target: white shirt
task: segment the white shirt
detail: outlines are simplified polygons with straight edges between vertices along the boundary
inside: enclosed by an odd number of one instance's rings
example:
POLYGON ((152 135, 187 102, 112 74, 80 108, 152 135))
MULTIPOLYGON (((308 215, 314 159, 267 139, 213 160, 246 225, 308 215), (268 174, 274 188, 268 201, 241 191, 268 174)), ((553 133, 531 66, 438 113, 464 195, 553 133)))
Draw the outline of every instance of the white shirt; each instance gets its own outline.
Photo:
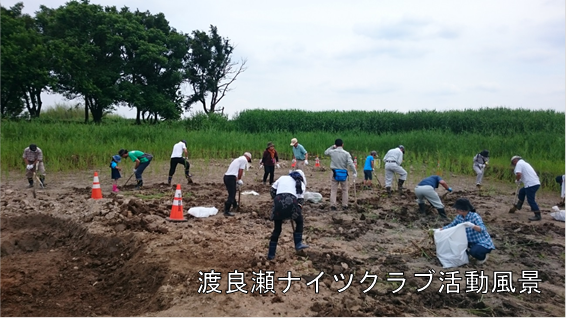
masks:
POLYGON ((394 161, 399 165, 401 165, 403 161, 403 153, 400 148, 397 147, 388 151, 384 157, 383 159, 387 164, 387 161, 394 161))
POLYGON ((305 186, 304 182, 301 182, 301 187, 303 191, 303 193, 301 194, 297 194, 296 189, 296 181, 292 177, 288 175, 284 175, 279 178, 273 183, 272 187, 277 190, 277 194, 285 193, 289 193, 297 197, 298 198, 304 198, 304 194, 306 190, 306 186, 305 186))
POLYGON ((184 143, 181 141, 174 145, 173 150, 171 156, 171 158, 179 158, 183 157, 184 150, 187 149, 185 143, 184 143))
POLYGON ((246 170, 247 164, 248 162, 246 157, 244 156, 240 156, 232 161, 225 175, 233 175, 237 177, 240 169, 244 170, 245 168, 246 170))
POLYGON ((532 166, 522 159, 520 159, 516 164, 514 171, 514 174, 521 173, 521 180, 520 180, 524 185, 525 188, 531 187, 536 185, 540 185, 540 181, 535 171, 532 167, 532 166))

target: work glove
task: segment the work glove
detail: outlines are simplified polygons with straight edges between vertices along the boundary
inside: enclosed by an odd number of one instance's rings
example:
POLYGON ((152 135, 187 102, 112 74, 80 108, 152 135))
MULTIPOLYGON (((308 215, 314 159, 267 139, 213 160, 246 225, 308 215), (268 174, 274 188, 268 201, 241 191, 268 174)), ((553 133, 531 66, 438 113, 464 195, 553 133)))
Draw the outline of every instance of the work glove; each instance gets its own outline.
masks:
POLYGON ((242 180, 238 180, 237 183, 237 185, 241 185, 240 186, 244 184, 242 180))
POLYGON ((357 180, 357 172, 354 172, 356 173, 352 173, 354 174, 352 175, 355 181, 356 178, 357 180))
POLYGON ((308 160, 305 160, 305 165, 308 165, 308 160))
POLYGON ((520 180, 515 180, 515 184, 519 185, 520 184, 520 180))
POLYGON ((263 163, 260 163, 259 169, 260 167, 260 169, 264 167, 263 163))
POLYGON ((135 175, 136 171, 136 168, 133 168, 133 172, 135 175))
POLYGON ((276 168, 280 169, 278 168, 280 168, 280 164, 276 164, 276 168))
POLYGON ((27 170, 32 170, 34 167, 34 165, 32 164, 28 164, 26 167, 27 170))
POLYGON ((471 222, 463 222, 462 225, 463 223, 466 228, 471 228, 475 226, 475 224, 471 222))
POLYGON ((452 192, 453 191, 451 187, 450 186, 447 190, 448 192, 452 192))

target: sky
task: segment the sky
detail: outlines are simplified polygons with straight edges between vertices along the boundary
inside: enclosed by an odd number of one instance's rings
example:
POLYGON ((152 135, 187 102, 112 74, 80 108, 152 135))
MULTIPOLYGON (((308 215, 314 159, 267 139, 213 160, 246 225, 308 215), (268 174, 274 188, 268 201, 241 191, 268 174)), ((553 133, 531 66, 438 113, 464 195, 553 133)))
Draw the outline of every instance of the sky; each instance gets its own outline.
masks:
MULTIPOLYGON (((164 14, 172 27, 184 33, 200 30, 208 32, 210 25, 216 26, 220 35, 227 38, 235 45, 233 60, 247 59, 246 71, 240 75, 219 105, 231 117, 246 109, 297 109, 313 111, 336 110, 367 110, 404 112, 426 110, 445 111, 496 107, 564 111, 566 106, 566 43, 566 9, 564 0, 397 0, 315 1, 189 0, 90 0, 94 4, 164 14)), ((24 2, 24 13, 34 15, 41 5, 56 9, 68 1, 56 0, 28 0, 24 2)), ((75 104, 81 100, 68 101, 58 95, 43 94, 44 105, 59 103, 75 104)), ((120 106, 118 113, 127 117, 134 117, 134 113, 120 106)), ((12 7, 18 0, 2 0, 3 7, 12 7)), ((193 111, 202 111, 202 106, 195 103, 193 111)))

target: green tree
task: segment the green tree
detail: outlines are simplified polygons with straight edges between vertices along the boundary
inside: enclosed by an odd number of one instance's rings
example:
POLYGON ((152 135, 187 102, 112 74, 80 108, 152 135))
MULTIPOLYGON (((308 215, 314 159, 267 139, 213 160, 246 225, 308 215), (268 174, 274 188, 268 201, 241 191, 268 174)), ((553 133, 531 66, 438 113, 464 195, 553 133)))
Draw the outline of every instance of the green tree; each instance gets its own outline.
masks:
POLYGON ((239 63, 231 61, 234 48, 229 39, 219 36, 216 27, 211 24, 209 35, 205 32, 196 30, 192 32, 192 36, 188 35, 189 49, 184 66, 186 79, 193 92, 185 101, 185 108, 188 109, 195 103, 200 102, 206 114, 217 112, 217 106, 229 90, 229 86, 237 79, 238 75, 245 71, 246 60, 242 59, 239 63))
POLYGON ((1 58, 2 70, 1 74, 2 88, 2 116, 15 117, 21 113, 25 104, 31 118, 39 117, 42 105, 41 93, 54 83, 50 74, 51 68, 49 61, 49 53, 43 37, 34 18, 26 14, 22 14, 23 3, 19 2, 8 10, 2 7, 1 12, 2 39, 1 46, 1 58))
POLYGON ((125 23, 115 7, 111 6, 103 8, 99 5, 90 4, 88 0, 71 1, 56 9, 50 9, 41 5, 37 18, 48 40, 53 53, 53 67, 57 83, 54 90, 69 99, 73 99, 82 96, 85 102, 85 122, 89 121, 89 110, 95 123, 100 123, 104 114, 113 110, 119 99, 119 92, 118 85, 123 67, 121 52, 123 39, 119 33, 119 28, 125 23))
POLYGON ((177 120, 182 112, 181 97, 178 92, 183 81, 182 70, 182 63, 188 49, 185 37, 170 27, 168 22, 163 14, 152 15, 148 12, 137 11, 132 13, 125 6, 120 13, 127 21, 122 30, 122 35, 124 40, 122 50, 122 57, 124 61, 124 71, 123 78, 120 84, 123 102, 130 107, 137 107, 136 124, 147 118, 155 123, 159 118, 177 120))

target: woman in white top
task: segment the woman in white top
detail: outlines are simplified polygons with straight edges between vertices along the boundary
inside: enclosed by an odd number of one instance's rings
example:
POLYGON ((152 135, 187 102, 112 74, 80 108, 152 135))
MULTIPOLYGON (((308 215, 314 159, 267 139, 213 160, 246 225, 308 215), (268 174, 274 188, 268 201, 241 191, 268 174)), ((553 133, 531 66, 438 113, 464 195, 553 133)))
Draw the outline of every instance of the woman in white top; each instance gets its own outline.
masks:
POLYGON ((270 238, 269 249, 267 258, 270 260, 274 259, 279 238, 282 228, 283 221, 287 219, 291 219, 295 221, 296 225, 293 235, 295 247, 297 251, 310 247, 302 243, 303 222, 302 211, 302 205, 304 198, 304 193, 306 189, 306 181, 304 174, 300 169, 292 172, 288 175, 282 176, 272 185, 271 194, 274 201, 273 208, 271 214, 270 219, 274 221, 274 229, 270 238))

